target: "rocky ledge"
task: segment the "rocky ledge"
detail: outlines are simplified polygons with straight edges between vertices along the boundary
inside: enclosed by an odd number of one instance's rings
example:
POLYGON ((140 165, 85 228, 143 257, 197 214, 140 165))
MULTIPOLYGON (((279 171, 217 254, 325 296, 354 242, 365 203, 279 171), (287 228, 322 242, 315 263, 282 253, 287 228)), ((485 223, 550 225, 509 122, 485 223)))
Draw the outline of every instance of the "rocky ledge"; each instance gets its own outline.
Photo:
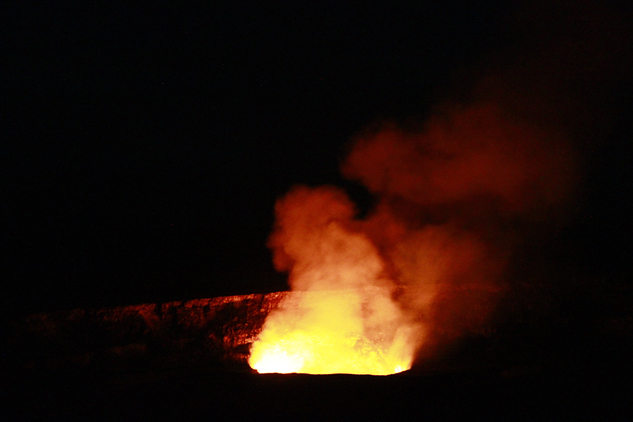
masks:
POLYGON ((127 306, 104 309, 86 310, 80 309, 51 313, 41 313, 5 321, 6 339, 3 345, 3 361, 5 369, 34 371, 41 370, 66 370, 88 368, 114 372, 146 371, 154 367, 164 370, 181 369, 185 366, 231 366, 237 368, 247 368, 249 347, 261 330, 266 316, 290 292, 279 292, 266 294, 256 294, 127 306))

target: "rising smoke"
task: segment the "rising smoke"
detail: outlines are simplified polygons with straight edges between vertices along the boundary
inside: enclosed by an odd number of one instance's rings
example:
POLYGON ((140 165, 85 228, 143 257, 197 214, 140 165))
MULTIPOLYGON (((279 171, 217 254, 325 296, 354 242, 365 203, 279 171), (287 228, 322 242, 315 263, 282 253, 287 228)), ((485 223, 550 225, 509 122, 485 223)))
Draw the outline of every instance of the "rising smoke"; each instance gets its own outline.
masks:
POLYGON ((442 101, 430 118, 416 129, 385 121, 355 138, 341 168, 343 175, 364 185, 377 199, 377 206, 361 220, 345 192, 335 187, 296 187, 276 204, 276 226, 269 243, 277 270, 288 272, 291 289, 301 291, 350 289, 374 286, 387 294, 369 299, 362 309, 365 335, 373 340, 381 335, 371 333, 395 332, 395 327, 408 327, 407 341, 422 355, 486 324, 508 285, 506 271, 518 244, 533 232, 553 230, 569 219, 570 205, 577 200, 585 150, 594 146, 608 120, 609 92, 626 67, 622 44, 624 27, 615 16, 595 6, 553 7, 542 5, 532 10, 524 10, 515 21, 523 45, 521 51, 505 52, 491 65, 477 69, 475 81, 450 99, 442 101), (381 312, 396 306, 397 312, 381 312))

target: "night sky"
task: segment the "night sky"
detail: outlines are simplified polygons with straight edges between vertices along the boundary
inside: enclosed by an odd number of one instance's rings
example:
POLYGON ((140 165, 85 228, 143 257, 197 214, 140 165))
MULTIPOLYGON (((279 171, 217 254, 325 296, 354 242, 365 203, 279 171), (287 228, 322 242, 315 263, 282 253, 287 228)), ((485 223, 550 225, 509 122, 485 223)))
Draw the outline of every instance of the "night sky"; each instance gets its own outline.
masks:
MULTIPOLYGON (((2 313, 13 314, 276 291, 288 288, 284 276, 274 271, 265 242, 272 228, 274 201, 295 184, 342 186, 365 212, 373 200, 363 188, 339 176, 339 164, 352 137, 379 120, 424 121, 436 104, 468 84, 473 72, 497 57, 515 57, 530 38, 531 25, 540 26, 542 10, 531 10, 533 21, 517 19, 523 12, 507 2, 433 2, 407 7, 393 5, 353 7, 345 2, 285 2, 281 4, 153 3, 151 7, 137 7, 126 2, 110 2, 103 6, 69 1, 39 5, 23 1, 3 6, 1 30, 2 81, 0 99, 0 268, 2 313)), ((633 136, 631 78, 614 77, 601 113, 610 116, 596 140, 581 149, 584 176, 572 222, 537 249, 547 263, 603 280, 630 283, 631 154, 629 145, 633 136)), ((619 17, 633 12, 625 3, 607 2, 619 17)))

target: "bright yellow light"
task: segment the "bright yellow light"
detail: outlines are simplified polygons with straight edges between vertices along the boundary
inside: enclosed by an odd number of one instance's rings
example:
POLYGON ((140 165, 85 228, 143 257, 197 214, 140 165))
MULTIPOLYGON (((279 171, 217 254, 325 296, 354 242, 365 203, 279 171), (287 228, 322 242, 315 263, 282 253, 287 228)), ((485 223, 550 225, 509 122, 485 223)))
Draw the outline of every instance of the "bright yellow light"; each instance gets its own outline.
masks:
POLYGON ((370 293, 366 290, 347 290, 343 291, 311 292, 304 293, 297 303, 291 304, 270 314, 264 328, 257 341, 253 343, 249 360, 251 367, 261 373, 301 373, 320 374, 339 373, 385 375, 401 372, 410 368, 412 352, 405 339, 407 332, 397 326, 397 308, 392 304, 390 310, 394 312, 390 326, 394 330, 388 333, 371 331, 363 317, 367 310, 368 303, 385 305, 384 300, 379 300, 379 291, 375 290, 370 293))

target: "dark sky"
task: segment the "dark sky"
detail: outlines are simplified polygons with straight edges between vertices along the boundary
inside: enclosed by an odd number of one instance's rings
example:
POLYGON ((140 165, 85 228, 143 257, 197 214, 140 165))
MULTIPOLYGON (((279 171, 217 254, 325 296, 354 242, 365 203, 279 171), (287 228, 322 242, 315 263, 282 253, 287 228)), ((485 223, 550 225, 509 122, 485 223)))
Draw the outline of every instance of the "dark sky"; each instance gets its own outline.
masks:
MULTIPOLYGON (((285 288, 284 277, 274 272, 265 243, 272 226, 274 201, 296 183, 315 185, 332 183, 343 187, 364 207, 371 202, 365 190, 339 177, 338 166, 350 138, 372 122, 383 119, 422 118, 472 68, 501 53, 519 49, 522 40, 512 26, 518 10, 504 2, 434 2, 405 7, 390 5, 355 8, 345 2, 306 1, 251 5, 176 2, 144 8, 117 1, 100 7, 66 0, 63 4, 16 2, 3 8, 1 30, 2 56, 0 178, 0 231, 2 250, 0 278, 8 293, 2 296, 3 313, 16 313, 273 291, 285 288)), ((577 247, 559 259, 595 272, 624 272, 631 257, 628 243, 630 207, 629 143, 633 134, 627 112, 632 104, 628 79, 616 87, 618 103, 604 141, 590 154, 577 221, 553 244, 577 247)), ((619 4, 612 5, 623 14, 632 12, 619 4)))

